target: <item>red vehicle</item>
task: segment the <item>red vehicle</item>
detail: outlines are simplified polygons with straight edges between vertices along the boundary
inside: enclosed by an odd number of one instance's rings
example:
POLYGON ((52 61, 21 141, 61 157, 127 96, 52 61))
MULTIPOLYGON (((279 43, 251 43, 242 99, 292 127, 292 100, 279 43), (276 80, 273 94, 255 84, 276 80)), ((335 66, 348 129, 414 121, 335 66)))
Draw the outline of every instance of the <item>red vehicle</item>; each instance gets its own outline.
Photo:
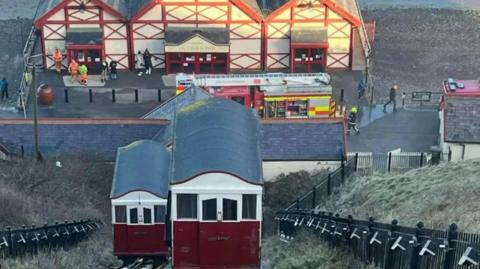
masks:
POLYGON ((180 111, 177 116, 174 145, 172 155, 175 165, 172 175, 170 188, 172 200, 171 207, 172 235, 172 268, 260 268, 260 255, 262 208, 262 163, 258 148, 258 122, 250 111, 230 101, 219 99, 210 99, 201 105, 195 104, 180 111))
POLYGON ((170 154, 163 145, 154 141, 145 140, 135 142, 127 146, 118 149, 115 171, 112 187, 111 196, 113 223, 114 255, 128 263, 138 258, 145 258, 157 260, 163 260, 169 253, 165 238, 165 217, 167 202, 169 178, 170 154))
POLYGON ((177 88, 177 94, 179 94, 189 87, 194 86, 200 87, 216 97, 233 100, 248 108, 256 110, 261 118, 303 118, 336 117, 336 103, 332 96, 332 88, 330 84, 330 76, 325 73, 285 74, 287 73, 267 73, 265 74, 242 74, 220 75, 211 75, 177 74, 176 78, 177 88))

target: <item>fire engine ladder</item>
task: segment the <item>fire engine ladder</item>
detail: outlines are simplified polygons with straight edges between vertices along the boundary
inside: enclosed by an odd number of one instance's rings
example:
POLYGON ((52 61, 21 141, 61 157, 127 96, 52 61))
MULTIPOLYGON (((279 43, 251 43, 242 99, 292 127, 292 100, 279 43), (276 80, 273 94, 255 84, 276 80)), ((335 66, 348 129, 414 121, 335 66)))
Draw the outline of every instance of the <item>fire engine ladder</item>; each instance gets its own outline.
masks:
POLYGON ((327 85, 330 84, 330 75, 326 73, 266 73, 264 74, 240 74, 218 75, 195 75, 193 82, 196 86, 205 87, 225 86, 230 84, 238 86, 264 85, 281 84, 285 84, 286 81, 294 82, 300 84, 312 84, 305 80, 309 78, 318 79, 318 81, 327 85))
MULTIPOLYGON (((362 28, 359 33, 360 39, 365 53, 366 59, 367 70, 368 70, 370 63, 370 58, 372 51, 371 45, 368 36, 362 14, 358 0, 355 0, 356 7, 358 11, 360 22, 361 20, 361 28, 362 28)), ((370 80, 369 77, 368 80, 370 80)))

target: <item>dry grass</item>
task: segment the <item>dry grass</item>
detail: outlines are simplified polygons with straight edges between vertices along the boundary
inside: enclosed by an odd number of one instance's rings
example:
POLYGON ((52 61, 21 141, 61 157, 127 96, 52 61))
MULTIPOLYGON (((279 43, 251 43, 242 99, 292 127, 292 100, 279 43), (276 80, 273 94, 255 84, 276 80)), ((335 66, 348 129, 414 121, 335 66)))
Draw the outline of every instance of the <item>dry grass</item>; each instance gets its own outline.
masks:
POLYGON ((67 251, 63 250, 48 252, 43 252, 36 256, 28 256, 22 259, 8 259, 1 262, 1 268, 29 269, 78 268, 110 268, 119 262, 112 254, 111 237, 109 194, 114 169, 113 164, 105 162, 94 155, 84 155, 49 157, 42 163, 38 163, 32 160, 5 162, 0 162, 0 229, 10 226, 50 223, 57 221, 96 218, 104 222, 106 226, 95 234, 92 240, 81 242, 80 245, 67 251), (62 168, 55 165, 56 161, 62 162, 62 168))
POLYGON ((365 219, 370 216, 382 222, 389 222, 394 219, 398 219, 401 225, 413 226, 420 221, 424 222, 428 228, 447 229, 448 225, 454 222, 458 224, 461 231, 476 232, 480 231, 480 183, 480 160, 469 161, 454 163, 445 163, 438 166, 413 170, 403 174, 395 175, 380 175, 369 177, 355 178, 339 190, 337 195, 330 199, 325 209, 332 211, 341 212, 342 215, 351 214, 356 218, 361 218, 365 219))
POLYGON ((264 188, 265 198, 263 204, 263 233, 266 235, 270 235, 276 232, 277 222, 273 220, 276 212, 285 208, 302 194, 310 190, 313 186, 321 181, 327 173, 327 169, 322 171, 318 171, 312 174, 306 171, 302 171, 291 173, 287 175, 282 173, 273 182, 264 182, 264 188))
POLYGON ((304 171, 295 172, 287 175, 283 174, 279 175, 274 182, 266 182, 264 186, 265 195, 263 215, 263 224, 262 228, 264 235, 264 239, 262 242, 262 266, 266 269, 292 269, 296 268, 309 269, 364 269, 371 268, 352 258, 350 252, 340 249, 334 249, 329 247, 326 243, 319 240, 310 234, 304 234, 300 235, 294 240, 288 244, 280 241, 277 235, 273 235, 276 231, 277 227, 277 223, 274 218, 276 212, 283 209, 301 195, 309 190, 316 184, 320 182, 329 171, 325 170, 314 174, 304 171))
POLYGON ((268 269, 350 269, 365 269, 374 268, 352 258, 350 253, 342 249, 336 248, 332 248, 309 233, 299 235, 292 241, 287 244, 281 241, 275 236, 270 237, 263 241, 262 252, 263 257, 262 262, 263 268, 268 269))
POLYGON ((29 160, 9 162, 0 162, 0 203, 5 206, 0 207, 0 227, 8 225, 30 224, 35 223, 40 224, 47 222, 88 218, 99 218, 103 220, 108 220, 109 212, 109 194, 114 165, 105 162, 93 155, 80 155, 78 156, 65 156, 47 159, 42 164, 29 160), (54 166, 58 159, 62 164, 61 168, 54 166))
POLYGON ((92 238, 88 241, 81 242, 78 246, 67 251, 63 250, 48 252, 43 252, 34 256, 27 256, 21 259, 8 259, 1 262, 2 266, 1 268, 12 269, 74 269, 108 269, 117 267, 121 265, 121 262, 116 259, 113 255, 110 243, 105 240, 100 234, 92 238))

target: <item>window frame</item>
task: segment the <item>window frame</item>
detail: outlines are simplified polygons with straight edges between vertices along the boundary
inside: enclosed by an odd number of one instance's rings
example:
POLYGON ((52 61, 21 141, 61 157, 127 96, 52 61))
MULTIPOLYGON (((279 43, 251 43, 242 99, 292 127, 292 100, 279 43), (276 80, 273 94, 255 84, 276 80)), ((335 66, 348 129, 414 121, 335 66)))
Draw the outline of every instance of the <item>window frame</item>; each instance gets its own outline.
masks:
POLYGON ((218 219, 219 213, 219 200, 218 195, 207 195, 201 194, 198 199, 200 203, 199 202, 199 206, 201 214, 200 218, 199 218, 201 222, 216 222, 221 221, 218 219), (215 213, 216 215, 214 220, 205 220, 203 217, 203 202, 209 200, 213 200, 211 199, 215 199, 216 203, 216 208, 215 213))
POLYGON ((258 194, 250 194, 246 193, 248 194, 242 194, 242 213, 241 211, 242 220, 249 221, 257 221, 259 220, 258 207, 259 207, 258 200, 258 194), (244 207, 244 203, 243 199, 245 196, 249 196, 254 197, 255 205, 255 210, 254 208, 255 216, 254 218, 245 218, 243 214, 244 207))
POLYGON ((140 225, 140 213, 137 206, 128 206, 127 209, 127 224, 130 225, 140 225), (136 223, 132 223, 131 216, 131 211, 134 209, 138 210, 137 211, 137 221, 136 223))
POLYGON ((153 224, 165 224, 167 220, 166 221, 167 215, 167 205, 165 204, 154 204, 153 207, 153 224), (156 207, 163 207, 163 216, 161 220, 161 222, 157 222, 156 219, 156 207))
POLYGON ((195 193, 176 193, 174 198, 175 202, 175 209, 174 207, 175 213, 175 220, 178 221, 197 221, 201 218, 199 216, 201 213, 199 204, 200 199, 199 198, 199 194, 195 193), (178 200, 180 195, 195 195, 196 199, 196 206, 195 204, 196 212, 196 217, 192 218, 183 218, 179 217, 179 205, 178 200))
POLYGON ((116 224, 127 224, 128 222, 128 212, 127 205, 113 205, 113 223, 116 224), (124 221, 119 222, 117 219, 117 207, 123 207, 124 209, 124 221))
MULTIPOLYGON (((222 222, 240 222, 242 219, 240 214, 239 216, 239 208, 241 207, 242 201, 234 198, 222 196, 220 197, 221 201, 222 207, 221 213, 222 211, 222 222), (236 218, 233 220, 225 220, 224 217, 225 215, 224 200, 230 200, 235 202, 236 206, 236 218)), ((241 195, 240 198, 241 200, 241 195)), ((243 206, 242 207, 243 209, 243 206)))
POLYGON ((151 226, 156 224, 154 220, 154 205, 136 205, 132 206, 127 206, 127 224, 130 225, 136 225, 136 226, 140 225, 144 225, 151 226), (150 218, 152 222, 150 223, 145 223, 144 213, 144 209, 150 209, 150 218), (137 209, 137 223, 132 223, 131 220, 131 210, 133 209, 137 209))

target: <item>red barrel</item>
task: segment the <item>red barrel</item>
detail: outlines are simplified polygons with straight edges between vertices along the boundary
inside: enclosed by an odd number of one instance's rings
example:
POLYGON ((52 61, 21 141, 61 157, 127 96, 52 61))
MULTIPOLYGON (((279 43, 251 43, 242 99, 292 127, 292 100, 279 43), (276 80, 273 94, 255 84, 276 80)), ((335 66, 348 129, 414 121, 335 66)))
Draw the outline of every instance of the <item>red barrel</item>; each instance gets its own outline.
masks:
POLYGON ((40 87, 37 94, 38 98, 38 103, 41 105, 49 106, 53 104, 54 100, 54 92, 52 88, 48 85, 45 84, 41 86, 40 87))

